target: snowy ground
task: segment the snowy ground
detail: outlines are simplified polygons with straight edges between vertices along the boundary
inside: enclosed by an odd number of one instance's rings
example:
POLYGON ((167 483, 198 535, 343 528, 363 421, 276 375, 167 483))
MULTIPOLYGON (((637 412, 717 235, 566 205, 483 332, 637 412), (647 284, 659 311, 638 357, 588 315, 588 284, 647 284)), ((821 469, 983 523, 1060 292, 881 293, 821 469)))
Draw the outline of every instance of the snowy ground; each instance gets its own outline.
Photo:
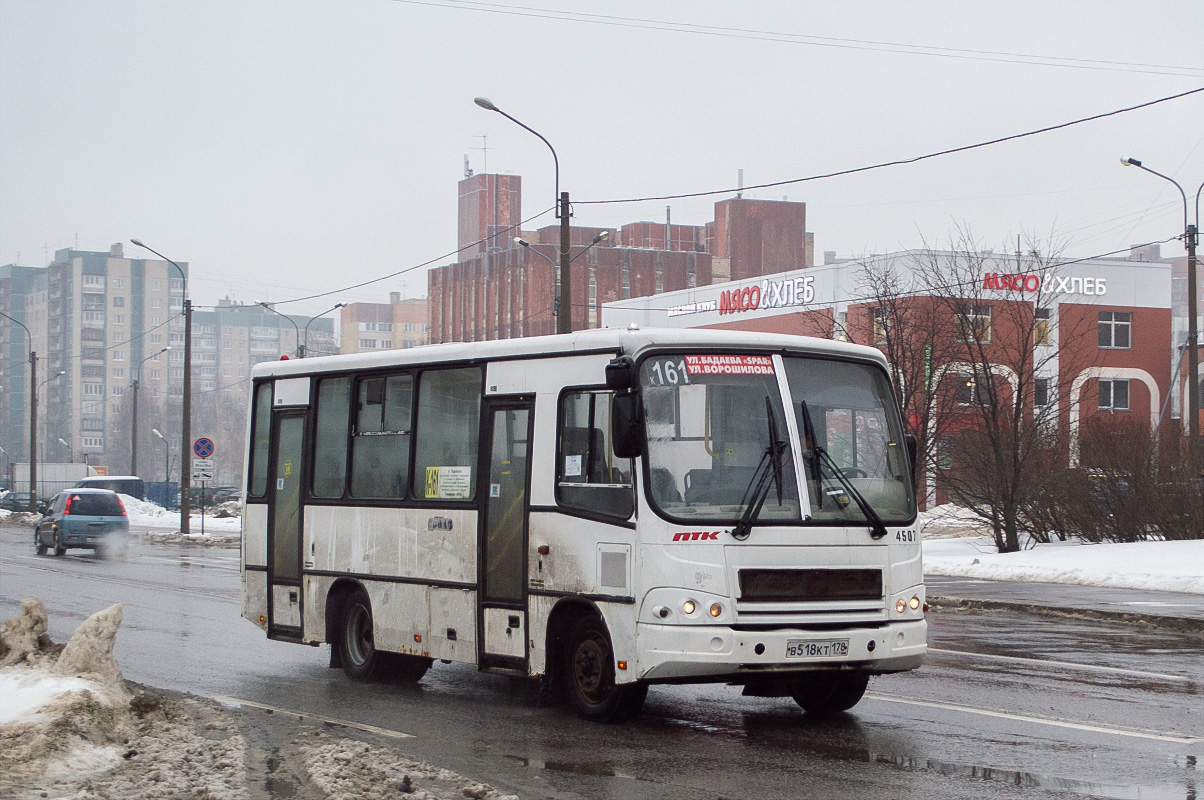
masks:
POLYGON ((949 504, 919 514, 918 523, 924 536, 923 559, 925 574, 1030 582, 1065 583, 1106 587, 1204 594, 1204 540, 1183 541, 1091 544, 1075 540, 1033 545, 1016 553, 998 554, 986 524, 964 508, 949 504))
POLYGON ((55 645, 46 635, 46 615, 41 603, 31 598, 23 601, 21 614, 0 626, 0 794, 9 799, 106 797, 112 800, 158 800, 162 798, 207 798, 217 800, 262 796, 261 785, 273 796, 342 799, 403 796, 417 800, 519 800, 453 772, 411 758, 390 742, 369 734, 345 736, 298 721, 222 707, 212 700, 163 692, 124 682, 111 653, 123 614, 119 604, 97 613, 81 624, 65 647, 55 645))

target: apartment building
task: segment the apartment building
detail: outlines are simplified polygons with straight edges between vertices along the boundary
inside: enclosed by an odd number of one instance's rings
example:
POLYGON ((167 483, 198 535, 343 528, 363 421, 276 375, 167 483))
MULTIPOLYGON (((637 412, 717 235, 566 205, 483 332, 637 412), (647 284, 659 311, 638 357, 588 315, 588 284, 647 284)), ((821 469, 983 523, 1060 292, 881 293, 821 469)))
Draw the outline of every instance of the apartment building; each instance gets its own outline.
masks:
POLYGON ((371 352, 383 349, 404 349, 430 343, 428 313, 428 301, 424 298, 402 299, 400 292, 390 292, 390 303, 353 303, 345 305, 340 312, 339 349, 341 353, 371 352))

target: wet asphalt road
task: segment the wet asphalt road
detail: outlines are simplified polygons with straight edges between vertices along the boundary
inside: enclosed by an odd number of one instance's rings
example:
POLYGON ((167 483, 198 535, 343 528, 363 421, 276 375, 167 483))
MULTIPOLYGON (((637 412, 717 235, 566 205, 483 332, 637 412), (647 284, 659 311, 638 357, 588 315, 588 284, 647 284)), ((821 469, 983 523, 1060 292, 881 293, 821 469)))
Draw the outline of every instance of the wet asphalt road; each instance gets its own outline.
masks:
POLYGON ((327 665, 327 650, 267 641, 257 627, 239 617, 238 550, 134 543, 125 561, 99 561, 83 550, 61 558, 34 556, 29 529, 0 528, 0 616, 10 617, 24 596, 39 596, 48 607, 52 638, 62 642, 86 616, 116 601, 126 606, 116 654, 126 677, 149 685, 206 695, 236 697, 284 709, 365 723, 414 735, 399 744, 414 755, 531 799, 536 798, 894 798, 1095 797, 1144 800, 1195 800, 1204 794, 1204 638, 1125 625, 998 612, 930 614, 930 662, 919 672, 873 679, 868 695, 851 713, 832 720, 810 720, 788 699, 745 698, 734 688, 719 686, 653 687, 641 718, 621 726, 601 726, 583 722, 523 681, 438 663, 417 687, 353 684, 327 665))

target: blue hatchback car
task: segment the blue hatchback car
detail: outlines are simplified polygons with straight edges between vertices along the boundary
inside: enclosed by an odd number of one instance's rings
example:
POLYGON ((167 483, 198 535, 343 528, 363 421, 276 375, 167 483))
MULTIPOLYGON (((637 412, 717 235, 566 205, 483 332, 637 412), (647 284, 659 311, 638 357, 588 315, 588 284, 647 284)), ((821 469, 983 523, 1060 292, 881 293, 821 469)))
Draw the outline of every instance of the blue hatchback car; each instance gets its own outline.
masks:
POLYGON ((116 492, 101 489, 73 488, 59 493, 53 499, 49 510, 37 524, 35 532, 36 553, 43 555, 52 548, 56 556, 61 556, 70 548, 90 548, 103 558, 115 552, 124 552, 128 545, 129 523, 126 510, 116 492))

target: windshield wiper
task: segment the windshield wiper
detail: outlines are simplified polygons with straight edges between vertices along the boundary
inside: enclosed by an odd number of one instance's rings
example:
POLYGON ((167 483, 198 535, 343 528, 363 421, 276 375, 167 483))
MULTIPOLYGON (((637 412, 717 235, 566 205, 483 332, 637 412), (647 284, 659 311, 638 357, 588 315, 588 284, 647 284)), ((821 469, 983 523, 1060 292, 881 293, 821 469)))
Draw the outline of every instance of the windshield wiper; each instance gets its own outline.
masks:
POLYGON ((783 470, 781 459, 788 445, 779 439, 779 432, 771 401, 768 395, 765 399, 768 427, 769 443, 742 498, 745 508, 740 519, 730 533, 736 540, 744 541, 750 534, 753 521, 758 517, 768 495, 771 485, 775 487, 778 505, 783 503, 783 470))
MULTIPOLYGON (((861 493, 850 481, 825 448, 819 444, 806 400, 800 402, 800 407, 806 442, 809 448, 805 456, 810 464, 818 485, 822 480, 822 468, 825 463, 834 477, 855 502, 870 524, 872 539, 881 539, 887 535, 887 530, 881 518, 861 493)), ((822 490, 817 493, 822 509, 822 490)))

